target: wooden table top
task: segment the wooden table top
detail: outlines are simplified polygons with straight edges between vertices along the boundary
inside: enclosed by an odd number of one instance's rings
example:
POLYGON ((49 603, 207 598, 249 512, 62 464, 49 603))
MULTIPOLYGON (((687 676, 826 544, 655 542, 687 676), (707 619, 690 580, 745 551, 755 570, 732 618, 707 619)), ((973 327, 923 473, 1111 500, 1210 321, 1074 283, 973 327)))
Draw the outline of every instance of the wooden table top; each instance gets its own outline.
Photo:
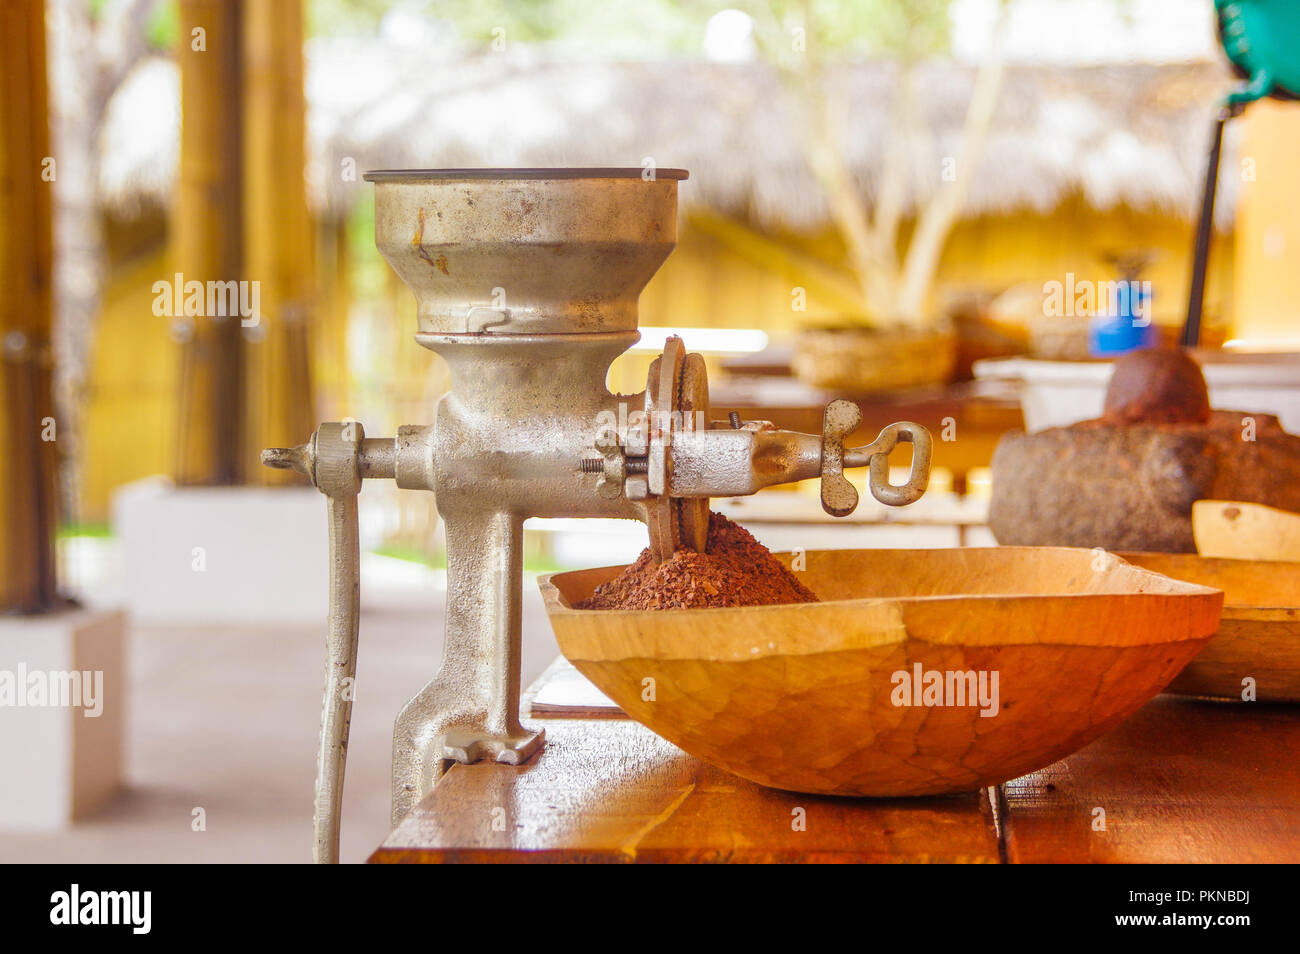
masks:
POLYGON ((1212 702, 1161 695, 1118 728, 1077 753, 1042 770, 998 786, 1006 859, 1013 862, 1198 863, 1300 863, 1300 705, 1212 702), (1093 831, 1097 808, 1104 810, 1105 831, 1093 831))
MULTIPOLYGON (((843 799, 766 789, 692 758, 633 721, 608 711, 587 694, 571 708, 547 706, 545 750, 526 765, 454 765, 369 860, 383 863, 522 862, 1296 862, 1300 854, 1300 707, 1215 703, 1159 697, 1114 732, 1042 771, 978 792, 923 799, 843 799)), ((526 698, 530 700, 554 680, 573 680, 566 663, 548 669, 526 698)))

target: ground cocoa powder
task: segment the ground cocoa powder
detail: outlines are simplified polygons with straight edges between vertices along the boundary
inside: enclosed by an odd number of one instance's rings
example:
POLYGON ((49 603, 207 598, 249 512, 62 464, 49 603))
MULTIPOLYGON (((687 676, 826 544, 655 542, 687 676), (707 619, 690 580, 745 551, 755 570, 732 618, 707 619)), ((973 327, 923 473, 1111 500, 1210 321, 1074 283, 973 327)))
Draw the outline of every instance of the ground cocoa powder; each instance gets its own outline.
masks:
POLYGON ((662 563, 657 564, 649 547, 621 574, 598 587, 591 597, 576 606, 580 609, 652 610, 746 606, 815 602, 819 599, 745 529, 717 513, 711 513, 705 553, 682 549, 662 563))

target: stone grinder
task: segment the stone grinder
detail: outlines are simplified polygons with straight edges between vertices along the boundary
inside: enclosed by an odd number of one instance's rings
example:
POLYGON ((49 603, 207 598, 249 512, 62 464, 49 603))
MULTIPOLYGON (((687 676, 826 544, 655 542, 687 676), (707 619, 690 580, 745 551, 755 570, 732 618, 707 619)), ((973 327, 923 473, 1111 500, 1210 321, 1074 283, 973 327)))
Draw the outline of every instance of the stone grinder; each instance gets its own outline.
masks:
POLYGON ((705 364, 674 337, 653 363, 644 394, 611 395, 604 384, 611 361, 637 341, 637 296, 675 246, 677 185, 686 171, 629 169, 480 169, 373 172, 377 247, 418 298, 418 341, 450 364, 452 388, 437 404, 434 424, 400 426, 396 438, 367 438, 358 422, 323 423, 305 445, 263 452, 263 463, 304 473, 328 499, 331 571, 327 674, 315 807, 315 860, 335 862, 358 635, 359 583, 357 496, 363 478, 394 478, 399 488, 433 491, 446 526, 447 592, 444 659, 436 676, 398 715, 394 729, 392 818, 395 825, 431 787, 449 761, 523 763, 541 747, 544 733, 521 725, 519 716, 523 521, 529 517, 617 517, 643 520, 660 560, 681 546, 704 549, 709 497, 751 494, 766 486, 821 476, 823 507, 837 517, 853 512, 858 494, 843 474, 844 467, 869 466, 871 493, 885 504, 902 505, 918 500, 928 484, 931 441, 927 430, 913 423, 893 423, 867 446, 846 449, 844 442, 862 420, 856 404, 835 400, 826 409, 821 436, 784 431, 766 422, 711 421, 705 364), (908 482, 890 485, 888 455, 900 441, 914 444, 908 482))

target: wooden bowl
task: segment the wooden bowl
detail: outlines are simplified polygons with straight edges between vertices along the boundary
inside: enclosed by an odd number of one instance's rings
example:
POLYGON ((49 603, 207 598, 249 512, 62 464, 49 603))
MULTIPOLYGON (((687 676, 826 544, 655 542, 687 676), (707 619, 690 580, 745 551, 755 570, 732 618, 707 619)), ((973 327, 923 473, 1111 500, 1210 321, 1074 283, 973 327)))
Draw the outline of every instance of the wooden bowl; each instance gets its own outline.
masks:
POLYGON ((688 753, 761 784, 797 792, 878 796, 926 795, 972 789, 1026 774, 1074 752, 1123 720, 1171 681, 1217 629, 1223 596, 1217 590, 1160 576, 1099 550, 1003 547, 990 549, 809 551, 799 577, 825 600, 814 604, 666 611, 586 611, 571 608, 623 568, 611 567, 551 575, 538 581, 562 652, 573 664, 632 717, 688 753), (936 697, 903 698, 919 670, 921 689, 940 672, 947 705, 926 705, 936 697), (987 706, 959 698, 959 671, 985 681, 987 706))
POLYGON ((1134 564, 1171 577, 1223 590, 1225 605, 1217 634, 1165 690, 1183 694, 1243 700, 1244 680, 1251 679, 1256 702, 1300 702, 1300 563, 1208 558, 1189 554, 1121 553, 1122 557, 1134 564))
POLYGON ((1200 500, 1193 503, 1192 514, 1193 531, 1197 552, 1203 556, 1249 560, 1276 561, 1300 561, 1300 514, 1256 503, 1213 500, 1200 500))

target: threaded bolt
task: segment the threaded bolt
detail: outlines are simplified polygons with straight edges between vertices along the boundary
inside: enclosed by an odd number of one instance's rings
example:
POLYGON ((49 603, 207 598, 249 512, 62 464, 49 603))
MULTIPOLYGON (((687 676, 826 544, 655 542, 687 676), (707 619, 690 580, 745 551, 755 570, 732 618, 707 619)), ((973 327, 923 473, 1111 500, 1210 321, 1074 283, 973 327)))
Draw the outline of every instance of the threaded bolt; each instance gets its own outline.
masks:
MULTIPOLYGON (((580 469, 582 473, 591 474, 600 474, 604 472, 605 462, 603 458, 588 458, 580 460, 580 469)), ((648 472, 648 461, 641 459, 627 459, 626 464, 626 471, 630 474, 642 474, 648 472)))

